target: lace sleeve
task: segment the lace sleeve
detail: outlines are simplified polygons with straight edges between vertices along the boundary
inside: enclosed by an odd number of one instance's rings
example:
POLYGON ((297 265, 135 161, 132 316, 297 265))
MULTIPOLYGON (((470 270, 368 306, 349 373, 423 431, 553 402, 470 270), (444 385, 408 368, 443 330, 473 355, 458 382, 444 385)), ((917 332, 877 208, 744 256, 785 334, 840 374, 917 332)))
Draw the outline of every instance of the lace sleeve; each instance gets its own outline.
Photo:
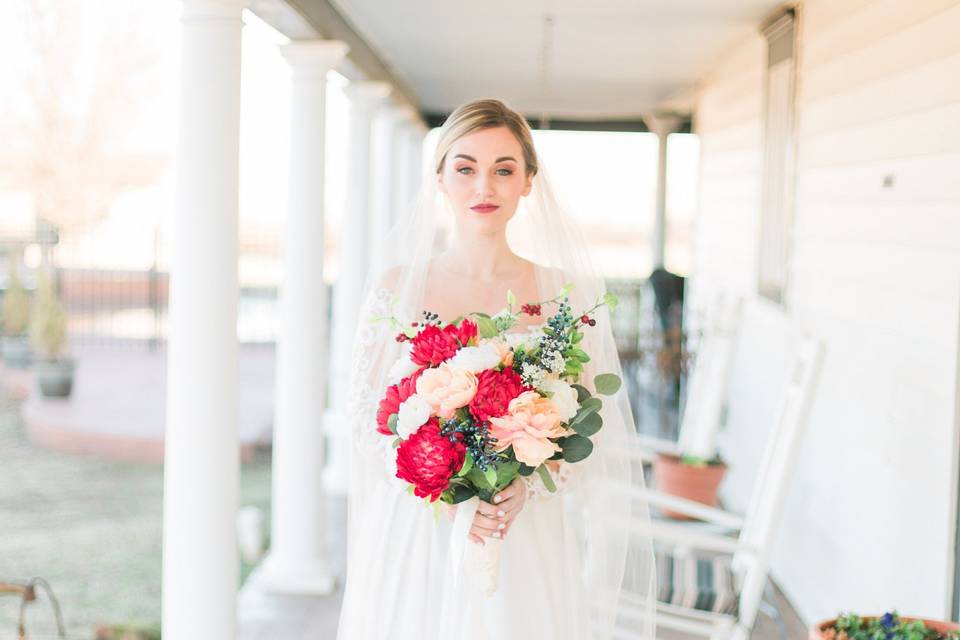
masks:
POLYGON ((581 472, 577 464, 569 463, 560 459, 558 471, 551 471, 551 477, 556 487, 556 492, 550 492, 545 486, 539 474, 535 472, 528 476, 521 476, 526 485, 528 501, 539 501, 548 500, 555 496, 559 495, 567 489, 575 485, 581 472))
POLYGON ((391 312, 391 290, 385 287, 376 287, 371 289, 361 307, 352 352, 349 388, 346 409, 352 444, 356 452, 372 463, 382 465, 385 480, 394 479, 396 474, 396 456, 392 438, 377 432, 376 414, 385 389, 379 386, 384 377, 381 373, 388 367, 390 331, 388 322, 370 322, 374 316, 389 316, 391 312))

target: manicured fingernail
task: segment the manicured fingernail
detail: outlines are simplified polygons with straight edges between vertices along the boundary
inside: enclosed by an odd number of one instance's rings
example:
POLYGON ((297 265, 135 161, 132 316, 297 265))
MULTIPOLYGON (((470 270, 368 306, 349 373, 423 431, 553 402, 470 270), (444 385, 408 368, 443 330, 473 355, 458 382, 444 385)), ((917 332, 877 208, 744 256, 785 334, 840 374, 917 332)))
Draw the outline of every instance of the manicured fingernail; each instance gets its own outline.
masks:
POLYGON ((494 502, 497 503, 501 502, 501 497, 498 495, 494 497, 494 502))
POLYGON ((497 516, 499 517, 503 517, 505 516, 505 512, 502 510, 498 510, 497 512, 497 516))
POLYGON ((504 529, 506 525, 504 523, 500 523, 498 526, 498 530, 502 530, 504 529))
POLYGON ((500 532, 499 531, 492 533, 492 537, 496 538, 500 538, 501 536, 500 532))

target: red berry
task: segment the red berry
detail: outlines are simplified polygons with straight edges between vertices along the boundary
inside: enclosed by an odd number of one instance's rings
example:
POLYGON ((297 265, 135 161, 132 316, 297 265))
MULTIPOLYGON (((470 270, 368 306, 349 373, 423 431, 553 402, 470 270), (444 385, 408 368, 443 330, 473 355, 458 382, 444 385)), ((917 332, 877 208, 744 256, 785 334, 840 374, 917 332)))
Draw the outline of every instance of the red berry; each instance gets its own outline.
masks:
POLYGON ((580 319, 583 324, 585 324, 589 323, 590 319, 586 314, 582 316, 581 317, 580 319))

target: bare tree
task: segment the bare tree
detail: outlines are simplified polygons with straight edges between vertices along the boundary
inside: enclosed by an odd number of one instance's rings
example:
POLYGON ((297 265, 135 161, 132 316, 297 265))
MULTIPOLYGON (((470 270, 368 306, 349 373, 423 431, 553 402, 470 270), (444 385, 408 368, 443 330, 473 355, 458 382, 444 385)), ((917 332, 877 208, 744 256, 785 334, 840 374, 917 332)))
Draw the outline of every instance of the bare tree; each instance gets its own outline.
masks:
POLYGON ((141 3, 86 0, 19 0, 13 19, 22 23, 26 56, 15 65, 18 80, 4 110, 12 116, 4 124, 3 139, 10 142, 0 152, 0 178, 10 187, 32 193, 38 217, 65 232, 78 231, 95 223, 108 214, 111 204, 123 191, 155 182, 172 160, 168 155, 138 152, 127 147, 126 140, 148 100, 157 78, 159 45, 144 20, 141 3))

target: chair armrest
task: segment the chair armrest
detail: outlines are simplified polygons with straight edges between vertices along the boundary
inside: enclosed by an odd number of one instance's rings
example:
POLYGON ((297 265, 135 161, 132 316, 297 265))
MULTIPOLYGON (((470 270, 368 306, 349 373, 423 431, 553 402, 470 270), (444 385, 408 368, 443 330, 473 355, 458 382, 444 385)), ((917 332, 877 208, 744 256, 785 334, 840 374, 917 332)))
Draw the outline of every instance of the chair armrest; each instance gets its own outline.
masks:
POLYGON ((619 493, 626 493, 633 497, 641 498, 652 504, 688 515, 697 519, 733 529, 738 531, 744 527, 744 518, 737 514, 685 498, 669 494, 650 488, 643 488, 627 487, 610 483, 604 483, 604 487, 619 493))
POLYGON ((660 453, 677 456, 681 455, 676 441, 638 434, 635 438, 637 446, 640 452, 651 454, 651 459, 655 454, 660 453))
POLYGON ((694 549, 732 554, 739 552, 756 555, 757 551, 755 546, 743 543, 740 539, 723 535, 699 531, 694 531, 684 525, 657 521, 641 521, 615 516, 608 519, 614 524, 626 527, 630 532, 648 535, 658 540, 674 544, 682 544, 694 549))

